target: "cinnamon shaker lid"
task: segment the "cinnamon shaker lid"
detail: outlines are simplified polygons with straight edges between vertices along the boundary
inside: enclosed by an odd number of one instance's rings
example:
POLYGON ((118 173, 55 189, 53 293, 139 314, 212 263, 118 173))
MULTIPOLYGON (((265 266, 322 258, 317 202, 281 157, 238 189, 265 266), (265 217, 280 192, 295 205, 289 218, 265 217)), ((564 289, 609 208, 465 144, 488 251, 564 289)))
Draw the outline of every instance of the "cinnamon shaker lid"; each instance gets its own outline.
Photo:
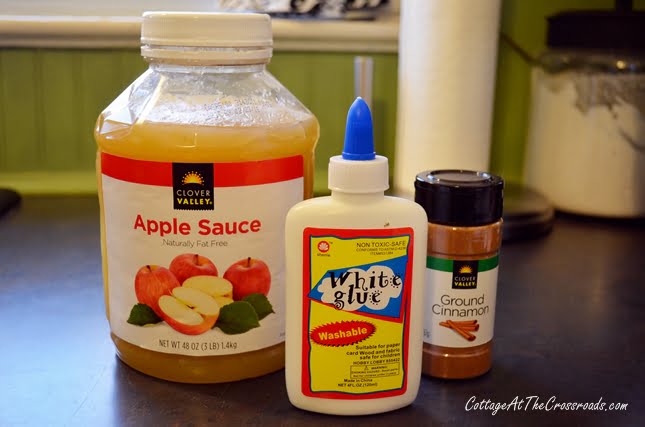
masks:
POLYGON ((489 173, 464 170, 437 170, 435 171, 425 171, 418 174, 415 181, 415 201, 425 209, 429 222, 447 225, 460 226, 477 226, 489 224, 499 221, 502 216, 504 183, 501 177, 489 173))

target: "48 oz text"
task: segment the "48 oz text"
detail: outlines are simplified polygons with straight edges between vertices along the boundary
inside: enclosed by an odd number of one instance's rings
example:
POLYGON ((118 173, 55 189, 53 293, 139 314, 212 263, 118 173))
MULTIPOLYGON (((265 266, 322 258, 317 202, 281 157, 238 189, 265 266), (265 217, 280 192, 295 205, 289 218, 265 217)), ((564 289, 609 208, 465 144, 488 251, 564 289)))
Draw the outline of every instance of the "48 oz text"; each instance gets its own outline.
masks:
POLYGON ((176 340, 159 339, 159 346, 163 348, 177 349, 193 351, 210 351, 231 350, 235 350, 237 347, 237 343, 232 341, 220 341, 192 342, 188 342, 176 340))

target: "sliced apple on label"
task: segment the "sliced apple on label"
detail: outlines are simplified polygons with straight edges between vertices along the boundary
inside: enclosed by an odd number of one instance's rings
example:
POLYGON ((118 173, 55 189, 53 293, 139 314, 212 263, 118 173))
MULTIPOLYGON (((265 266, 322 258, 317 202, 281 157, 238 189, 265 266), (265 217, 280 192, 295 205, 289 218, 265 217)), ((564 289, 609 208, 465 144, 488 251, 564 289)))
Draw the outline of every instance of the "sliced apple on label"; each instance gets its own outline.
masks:
POLYGON ((229 304, 234 302, 234 301, 231 297, 215 296, 214 298, 220 307, 220 308, 225 306, 229 304))
POLYGON ((183 303, 173 296, 164 295, 159 300, 159 305, 163 314, 167 317, 169 317, 176 323, 189 326, 193 326, 201 324, 204 320, 203 316, 183 303))
POLYGON ((233 284, 228 280, 220 277, 205 275, 200 275, 191 277, 185 280, 182 286, 188 288, 199 290, 213 297, 224 297, 233 298, 233 284))
POLYGON ((195 289, 181 286, 173 289, 172 293, 175 298, 187 306, 194 308, 195 311, 206 317, 219 316, 219 306, 213 297, 202 291, 195 289))
POLYGON ((219 315, 219 306, 215 299, 207 294, 198 290, 188 288, 178 287, 172 296, 166 295, 162 296, 159 300, 159 305, 161 316, 172 328, 181 333, 189 335, 199 335, 211 329, 215 324, 219 315))

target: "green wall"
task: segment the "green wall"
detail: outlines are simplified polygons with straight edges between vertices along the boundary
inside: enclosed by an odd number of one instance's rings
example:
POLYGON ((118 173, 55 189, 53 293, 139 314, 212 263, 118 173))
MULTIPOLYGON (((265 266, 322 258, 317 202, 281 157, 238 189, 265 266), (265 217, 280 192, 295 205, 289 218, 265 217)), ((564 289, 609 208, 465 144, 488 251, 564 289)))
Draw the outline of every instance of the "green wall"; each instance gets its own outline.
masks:
MULTIPOLYGON (((323 193, 327 191, 326 171, 329 157, 339 154, 342 150, 344 138, 347 109, 354 99, 353 74, 353 58, 360 53, 315 53, 317 54, 279 52, 275 54, 270 67, 271 72, 297 97, 313 112, 320 122, 321 134, 316 151, 316 166, 315 187, 316 193, 323 193), (341 79, 336 76, 346 76, 341 79)), ((372 104, 375 141, 375 149, 379 153, 393 159, 396 127, 397 59, 396 54, 374 54, 374 74, 372 104)))
MULTIPOLYGON (((104 50, 19 49, 1 48, 0 53, 0 187, 12 187, 26 193, 84 193, 96 191, 93 174, 95 149, 92 134, 94 122, 100 111, 137 76, 147 67, 136 49, 104 50)), ((543 48, 545 17, 559 10, 574 8, 607 8, 614 3, 610 0, 504 0, 498 63, 491 169, 511 181, 521 181, 529 96, 530 61, 519 53, 519 48, 534 58, 543 48)), ((361 52, 341 53, 307 52, 275 52, 270 69, 318 118, 321 124, 321 137, 317 151, 316 191, 320 193, 326 190, 326 165, 329 157, 339 152, 342 145, 346 109, 353 99, 353 57, 361 52)), ((393 159, 396 122, 397 54, 371 54, 374 58, 374 79, 373 110, 377 151, 393 159)), ((645 7, 645 0, 636 1, 637 8, 645 7)))

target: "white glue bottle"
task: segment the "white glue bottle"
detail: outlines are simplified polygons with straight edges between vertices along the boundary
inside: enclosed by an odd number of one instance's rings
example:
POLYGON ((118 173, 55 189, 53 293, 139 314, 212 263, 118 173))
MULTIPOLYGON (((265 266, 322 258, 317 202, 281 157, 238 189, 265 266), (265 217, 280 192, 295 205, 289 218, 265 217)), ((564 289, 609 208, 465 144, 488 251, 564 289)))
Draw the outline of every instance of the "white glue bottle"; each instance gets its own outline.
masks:
POLYGON ((427 215, 420 206, 405 199, 385 196, 384 191, 388 189, 388 159, 374 153, 372 122, 369 106, 358 97, 348 112, 346 133, 343 154, 330 158, 328 182, 331 196, 311 199, 297 204, 289 211, 286 221, 286 308, 286 384, 290 402, 300 409, 338 415, 359 415, 385 412, 406 406, 416 398, 420 382, 423 332, 423 295, 427 238, 427 215))

